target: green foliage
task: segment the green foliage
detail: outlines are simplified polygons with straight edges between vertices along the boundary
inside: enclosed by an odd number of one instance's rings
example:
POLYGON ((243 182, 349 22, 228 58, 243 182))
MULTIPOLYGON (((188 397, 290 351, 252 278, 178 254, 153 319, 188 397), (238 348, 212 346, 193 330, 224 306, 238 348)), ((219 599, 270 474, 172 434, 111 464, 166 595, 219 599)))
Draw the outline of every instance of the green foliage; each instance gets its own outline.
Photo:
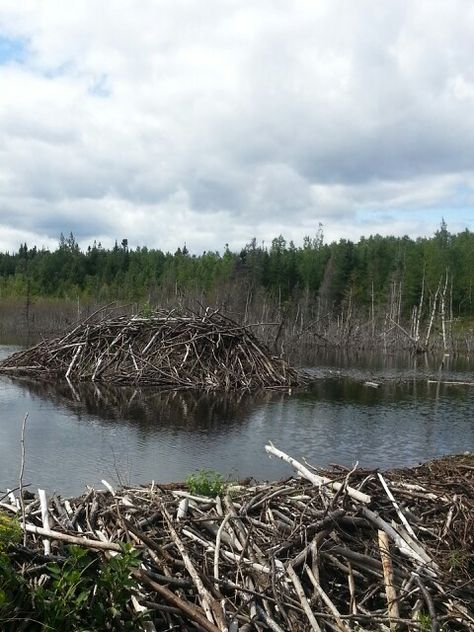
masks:
POLYGON ((448 560, 447 559, 449 566, 450 570, 457 570, 464 567, 469 558, 469 554, 466 551, 458 549, 453 549, 450 553, 448 560))
POLYGON ((454 318, 474 317, 474 232, 467 230, 452 235, 444 222, 431 238, 412 239, 407 236, 401 237, 374 235, 355 243, 347 240, 325 244, 321 226, 299 246, 278 235, 267 246, 253 238, 240 253, 232 253, 226 243, 223 254, 212 251, 192 256, 184 246, 173 254, 143 247, 130 250, 126 238, 109 250, 95 243, 82 252, 72 234, 61 237, 59 247, 54 251, 21 245, 17 253, 0 253, 0 298, 39 297, 85 299, 100 302, 119 300, 154 305, 156 300, 178 302, 182 297, 192 295, 202 303, 231 303, 232 309, 257 297, 266 305, 268 299, 283 312, 289 304, 298 308, 304 300, 306 320, 326 312, 337 314, 350 294, 356 306, 363 314, 376 307, 379 313, 385 313, 393 283, 399 283, 403 293, 402 313, 409 318, 414 306, 418 305, 423 281, 425 296, 425 313, 441 278, 449 271, 452 286, 449 293, 454 318))
POLYGON ((104 564, 100 564, 99 558, 81 547, 70 546, 68 556, 62 565, 54 564, 48 567, 51 580, 37 589, 35 595, 35 608, 44 630, 55 630, 63 632, 79 630, 136 630, 136 617, 133 621, 127 610, 127 605, 136 583, 129 570, 139 565, 137 553, 128 546, 124 546, 122 554, 112 558, 104 564))
POLYGON ((7 554, 7 550, 10 545, 20 542, 21 538, 21 529, 16 518, 12 517, 0 511, 0 624, 6 621, 14 621, 19 618, 29 602, 29 593, 26 583, 21 576, 16 573, 12 567, 9 558, 7 554))
POLYGON ((15 621, 22 618, 24 613, 31 610, 31 596, 26 582, 12 567, 8 557, 5 553, 0 553, 0 630, 12 629, 16 629, 15 621), (3 625, 8 621, 12 622, 12 626, 8 629, 3 625))
POLYGON ((427 632, 432 629, 432 625, 431 618, 429 614, 422 611, 418 613, 418 621, 420 628, 421 632, 427 632))
POLYGON ((16 518, 10 516, 0 510, 0 556, 4 553, 10 543, 18 543, 21 539, 21 528, 16 518))
POLYGON ((154 310, 153 309, 149 302, 145 302, 140 308, 139 313, 140 317, 145 318, 150 318, 152 315, 154 310))
POLYGON ((213 470, 207 469, 202 469, 195 473, 190 475, 186 480, 189 491, 193 494, 203 496, 214 497, 221 494, 224 488, 224 480, 221 474, 213 470))

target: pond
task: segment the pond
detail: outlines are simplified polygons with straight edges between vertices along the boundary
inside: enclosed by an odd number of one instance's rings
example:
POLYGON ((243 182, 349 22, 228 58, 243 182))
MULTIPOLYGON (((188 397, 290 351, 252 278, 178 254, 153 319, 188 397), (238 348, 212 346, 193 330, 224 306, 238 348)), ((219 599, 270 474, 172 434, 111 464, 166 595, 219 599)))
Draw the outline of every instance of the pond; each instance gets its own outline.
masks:
MULTIPOLYGON (((290 393, 279 392, 218 394, 110 388, 102 385, 48 384, 0 376, 0 490, 17 487, 21 458, 20 439, 22 422, 27 413, 25 483, 67 495, 80 494, 87 484, 97 486, 103 478, 113 484, 138 484, 153 480, 160 482, 182 480, 200 468, 213 468, 232 480, 251 476, 259 480, 272 480, 291 475, 288 465, 265 455, 264 446, 269 440, 293 456, 319 466, 335 463, 351 466, 357 461, 364 467, 388 467, 412 465, 432 457, 474 449, 474 387, 461 382, 474 382, 474 366, 470 359, 420 359, 372 355, 320 356, 315 367, 307 369, 312 381, 307 388, 290 393), (379 384, 377 388, 367 385, 367 381, 379 384)), ((3 344, 0 348, 0 357, 5 357, 17 349, 3 344)))

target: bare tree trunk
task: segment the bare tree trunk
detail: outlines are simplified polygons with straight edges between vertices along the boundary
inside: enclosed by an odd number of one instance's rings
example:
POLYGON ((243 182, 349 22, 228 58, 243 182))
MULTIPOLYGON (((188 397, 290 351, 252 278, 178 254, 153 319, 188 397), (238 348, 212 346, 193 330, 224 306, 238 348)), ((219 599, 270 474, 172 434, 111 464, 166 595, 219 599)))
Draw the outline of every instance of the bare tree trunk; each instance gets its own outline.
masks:
POLYGON ((248 317, 249 307, 252 297, 252 290, 249 286, 246 296, 245 311, 244 315, 243 324, 247 324, 248 320, 248 317))
POLYGON ((446 328, 446 295, 448 287, 449 275, 448 270, 446 270, 445 277, 445 281, 441 295, 440 306, 440 311, 442 334, 443 346, 443 350, 446 354, 447 349, 446 328))
POLYGON ((426 333, 424 344, 425 348, 427 348, 435 316, 436 312, 437 302, 441 284, 441 280, 440 280, 434 296, 433 298, 433 302, 430 319, 426 333))
POLYGON ((420 336, 420 321, 423 309, 424 294, 425 286, 425 269, 423 272, 421 291, 419 303, 417 310, 417 313, 415 327, 414 337, 418 344, 420 336))
POLYGON ((398 295, 397 316, 397 324, 400 324, 401 317, 402 299, 402 283, 400 280, 398 288, 398 295))
POLYGON ((374 288, 374 284, 372 280, 371 287, 371 319, 372 339, 376 338, 375 337, 375 303, 374 288))

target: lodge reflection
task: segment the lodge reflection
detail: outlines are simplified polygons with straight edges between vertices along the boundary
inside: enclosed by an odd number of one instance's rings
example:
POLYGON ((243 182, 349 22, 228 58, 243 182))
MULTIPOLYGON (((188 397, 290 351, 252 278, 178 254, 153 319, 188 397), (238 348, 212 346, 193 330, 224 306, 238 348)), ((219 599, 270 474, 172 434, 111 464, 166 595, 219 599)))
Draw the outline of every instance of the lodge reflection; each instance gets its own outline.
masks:
POLYGON ((448 388, 451 401, 465 398, 464 388, 454 389, 443 383, 437 383, 438 391, 435 397, 433 392, 436 384, 431 384, 426 380, 381 381, 378 389, 365 386, 363 380, 342 376, 315 380, 289 397, 288 392, 274 391, 261 391, 254 393, 243 391, 224 393, 193 391, 165 391, 148 388, 117 387, 112 385, 92 383, 75 384, 65 381, 55 383, 11 378, 13 382, 33 396, 49 401, 73 414, 81 421, 105 424, 126 424, 143 433, 156 433, 167 429, 177 431, 226 433, 233 427, 245 424, 257 408, 267 408, 269 404, 282 403, 290 397, 308 404, 319 402, 339 402, 347 406, 360 406, 367 408, 382 406, 386 408, 411 406, 414 400, 420 397, 426 401, 435 400, 447 394, 448 388))
POLYGON ((280 401, 288 396, 280 392, 264 391, 253 393, 239 391, 228 393, 189 391, 162 391, 151 389, 120 387, 104 384, 83 383, 75 384, 65 381, 56 383, 18 379, 13 382, 31 395, 48 401, 71 412, 82 421, 99 421, 104 424, 126 424, 146 433, 162 432, 166 428, 179 431, 225 433, 232 427, 244 424, 256 407, 280 401))

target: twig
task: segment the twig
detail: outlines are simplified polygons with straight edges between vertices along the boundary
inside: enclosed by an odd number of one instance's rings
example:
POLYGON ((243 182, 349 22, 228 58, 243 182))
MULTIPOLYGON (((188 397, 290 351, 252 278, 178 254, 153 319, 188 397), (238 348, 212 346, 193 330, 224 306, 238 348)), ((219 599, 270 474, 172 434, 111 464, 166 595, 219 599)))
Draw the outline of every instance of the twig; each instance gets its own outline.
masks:
MULTIPOLYGON (((394 585, 393 571, 392 562, 389 549, 389 543, 387 534, 383 531, 379 529, 378 534, 378 540, 384 575, 385 589, 387 601, 389 618, 399 619, 399 612, 397 598, 397 594, 394 585)), ((394 622, 390 626, 392 630, 396 630, 397 626, 394 622)))
POLYGON ((214 579, 219 582, 219 557, 220 549, 222 534, 226 524, 231 517, 231 516, 228 512, 223 519, 218 529, 216 536, 216 541, 214 555, 214 579))
POLYGON ((321 632, 321 629, 312 611, 308 601, 305 595, 304 590, 299 579, 294 570, 291 564, 287 566, 287 573, 294 585, 295 589, 305 613, 311 626, 311 630, 314 632, 321 632))
POLYGON ((25 438, 26 432, 26 424, 28 417, 29 413, 27 412, 24 417, 21 430, 20 447, 21 445, 21 459, 19 479, 19 486, 20 502, 22 518, 23 536, 23 545, 26 546, 26 532, 25 528, 26 522, 26 512, 24 494, 24 481, 23 481, 26 458, 25 438))
POLYGON ((322 600, 326 605, 329 609, 333 616, 336 624, 339 629, 343 632, 351 632, 348 628, 343 622, 340 614, 338 610, 333 602, 326 593, 321 586, 314 576, 309 566, 305 564, 304 568, 311 582, 318 593, 322 600))

